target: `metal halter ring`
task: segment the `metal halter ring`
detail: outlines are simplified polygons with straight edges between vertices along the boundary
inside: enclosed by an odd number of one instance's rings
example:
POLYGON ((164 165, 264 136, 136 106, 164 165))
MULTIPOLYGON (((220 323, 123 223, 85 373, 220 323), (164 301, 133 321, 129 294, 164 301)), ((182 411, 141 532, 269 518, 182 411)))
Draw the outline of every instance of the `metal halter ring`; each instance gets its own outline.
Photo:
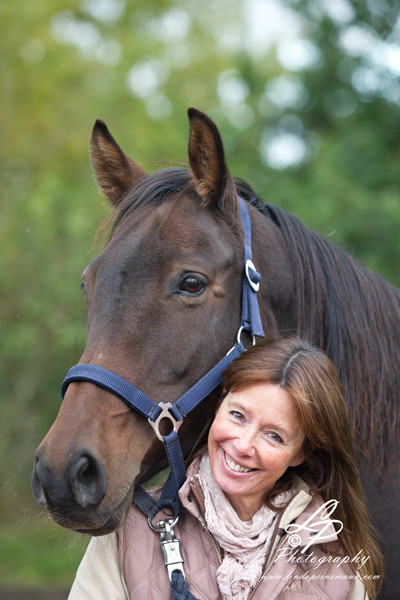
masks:
MULTIPOLYGON (((237 336, 237 343, 238 345, 241 341, 241 336, 244 329, 244 326, 241 326, 238 331, 237 336)), ((256 344, 256 337, 253 335, 251 335, 252 342, 252 346, 255 346, 256 344)))
POLYGON ((169 402, 167 403, 161 402, 157 405, 161 408, 161 412, 155 421, 152 421, 149 417, 148 420, 149 424, 151 425, 155 432, 159 440, 163 442, 164 440, 162 435, 159 430, 159 424, 161 420, 165 418, 170 420, 172 424, 173 431, 177 432, 182 423, 177 421, 169 411, 169 408, 173 405, 169 402))

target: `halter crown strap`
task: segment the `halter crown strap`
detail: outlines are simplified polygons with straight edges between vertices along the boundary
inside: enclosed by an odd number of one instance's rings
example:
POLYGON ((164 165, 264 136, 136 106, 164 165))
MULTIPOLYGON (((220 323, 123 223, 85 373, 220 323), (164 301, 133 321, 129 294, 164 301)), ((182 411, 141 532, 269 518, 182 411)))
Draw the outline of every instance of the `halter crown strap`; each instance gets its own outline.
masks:
POLYGON ((70 383, 78 381, 86 381, 100 386, 118 397, 132 409, 148 419, 158 437, 164 443, 171 470, 170 475, 165 485, 160 499, 156 503, 140 486, 135 486, 134 502, 151 520, 161 508, 168 506, 172 508, 175 517, 181 513, 181 507, 178 492, 187 477, 177 431, 184 417, 192 410, 222 382, 222 374, 229 364, 246 349, 241 340, 241 331, 248 331, 255 342, 255 336, 264 336, 257 298, 259 288, 260 276, 256 270, 252 260, 251 243, 251 223, 246 202, 239 197, 240 211, 244 232, 244 268, 241 321, 236 343, 228 353, 208 372, 174 403, 157 403, 123 378, 105 368, 91 364, 79 364, 71 368, 63 382, 61 390, 63 399, 70 383), (173 429, 167 436, 162 436, 159 430, 159 421, 167 417, 172 423, 173 429))

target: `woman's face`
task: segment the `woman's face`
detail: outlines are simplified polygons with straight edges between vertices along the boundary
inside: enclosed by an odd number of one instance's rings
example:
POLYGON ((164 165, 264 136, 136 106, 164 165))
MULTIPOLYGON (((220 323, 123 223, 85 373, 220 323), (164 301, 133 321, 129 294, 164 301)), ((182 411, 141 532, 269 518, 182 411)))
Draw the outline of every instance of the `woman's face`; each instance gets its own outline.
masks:
POLYGON ((263 503, 267 493, 290 466, 299 465, 306 457, 303 451, 305 437, 300 424, 297 408, 287 392, 279 386, 262 382, 228 394, 221 404, 209 433, 208 447, 212 471, 215 479, 242 520, 250 520, 263 503))

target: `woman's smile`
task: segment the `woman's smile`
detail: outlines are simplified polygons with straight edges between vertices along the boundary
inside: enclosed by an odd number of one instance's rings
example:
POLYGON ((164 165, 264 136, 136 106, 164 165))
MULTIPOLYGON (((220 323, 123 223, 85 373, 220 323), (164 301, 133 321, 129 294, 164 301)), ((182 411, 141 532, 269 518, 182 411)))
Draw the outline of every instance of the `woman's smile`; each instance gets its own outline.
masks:
POLYGON ((237 463, 225 452, 224 451, 225 462, 228 468, 229 469, 235 473, 248 473, 254 471, 255 471, 255 469, 250 467, 246 467, 237 463))

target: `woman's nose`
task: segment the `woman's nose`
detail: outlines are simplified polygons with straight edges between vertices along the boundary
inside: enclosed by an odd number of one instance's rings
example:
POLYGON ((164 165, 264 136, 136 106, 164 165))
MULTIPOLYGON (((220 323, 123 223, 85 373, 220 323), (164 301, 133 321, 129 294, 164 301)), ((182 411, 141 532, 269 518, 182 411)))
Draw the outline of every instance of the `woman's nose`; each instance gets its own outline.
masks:
POLYGON ((246 428, 241 431, 240 435, 236 439, 235 446, 238 453, 245 455, 252 456, 255 451, 255 435, 254 431, 250 428, 246 428))

